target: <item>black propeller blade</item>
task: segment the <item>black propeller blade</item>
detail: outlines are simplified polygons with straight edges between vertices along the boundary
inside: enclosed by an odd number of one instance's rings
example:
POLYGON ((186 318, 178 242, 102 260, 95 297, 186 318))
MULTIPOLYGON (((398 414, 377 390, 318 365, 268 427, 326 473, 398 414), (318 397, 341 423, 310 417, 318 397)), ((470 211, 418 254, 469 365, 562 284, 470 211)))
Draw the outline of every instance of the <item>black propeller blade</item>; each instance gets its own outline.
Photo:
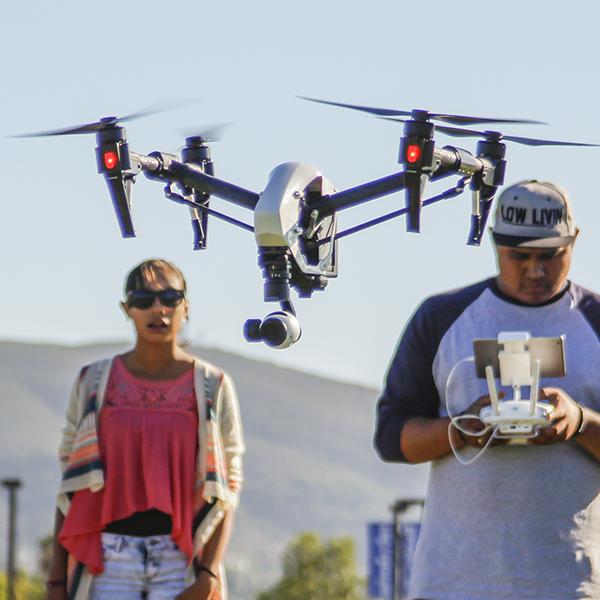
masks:
MULTIPOLYGON (((483 123, 515 123, 538 124, 545 124, 544 122, 526 119, 510 119, 487 117, 478 117, 440 113, 424 111, 418 111, 422 117, 429 119, 438 120, 459 125, 473 125, 483 123)), ((413 111, 398 110, 394 109, 371 107, 336 102, 307 97, 302 96, 298 96, 299 98, 310 101, 324 104, 357 110, 383 117, 400 116, 413 116, 413 111)))
POLYGON ((71 135, 93 133, 114 127, 119 123, 131 121, 155 114, 164 112, 190 104, 188 101, 184 103, 164 103, 152 105, 146 108, 129 114, 122 117, 111 116, 102 118, 96 122, 70 127, 46 131, 14 135, 8 137, 15 138, 24 138, 54 136, 71 135))
MULTIPOLYGON (((458 137, 476 137, 492 139, 498 139, 498 141, 508 141, 530 146, 568 146, 591 147, 599 147, 599 144, 595 144, 554 140, 549 140, 517 136, 505 135, 500 132, 490 131, 482 131, 444 126, 435 125, 436 130, 451 136, 458 137)), ((398 122, 406 122, 406 120, 393 118, 382 117, 383 119, 398 122)))

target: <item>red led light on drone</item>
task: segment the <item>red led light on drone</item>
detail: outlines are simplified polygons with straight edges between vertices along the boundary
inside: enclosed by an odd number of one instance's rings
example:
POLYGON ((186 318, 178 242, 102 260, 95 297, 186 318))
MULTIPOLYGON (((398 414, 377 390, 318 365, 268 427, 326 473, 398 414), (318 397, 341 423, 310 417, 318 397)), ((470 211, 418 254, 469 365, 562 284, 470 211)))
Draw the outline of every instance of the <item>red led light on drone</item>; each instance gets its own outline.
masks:
POLYGON ((118 164, 118 156, 116 152, 112 151, 106 151, 103 155, 103 159, 105 167, 109 170, 114 169, 118 164))
POLYGON ((407 146, 406 155, 406 161, 412 164, 417 162, 420 160, 422 153, 421 147, 415 144, 411 144, 407 146))

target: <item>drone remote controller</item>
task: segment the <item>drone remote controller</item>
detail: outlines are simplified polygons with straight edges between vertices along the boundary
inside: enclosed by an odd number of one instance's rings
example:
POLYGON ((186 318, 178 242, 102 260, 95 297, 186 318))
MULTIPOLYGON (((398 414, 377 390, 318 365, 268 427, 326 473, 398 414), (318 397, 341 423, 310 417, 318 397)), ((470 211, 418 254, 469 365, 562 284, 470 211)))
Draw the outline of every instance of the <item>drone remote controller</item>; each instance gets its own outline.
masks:
POLYGON ((504 347, 498 354, 499 372, 502 385, 513 387, 514 397, 508 400, 499 400, 493 365, 485 365, 485 373, 491 404, 481 410, 479 416, 485 424, 497 428, 495 436, 501 438, 530 438, 536 436, 540 427, 547 426, 550 422, 550 416, 554 408, 551 404, 538 401, 539 385, 542 368, 542 359, 532 357, 529 347, 531 336, 525 332, 505 332, 498 335, 498 344, 504 347), (530 394, 528 399, 522 398, 522 386, 530 386, 530 394))

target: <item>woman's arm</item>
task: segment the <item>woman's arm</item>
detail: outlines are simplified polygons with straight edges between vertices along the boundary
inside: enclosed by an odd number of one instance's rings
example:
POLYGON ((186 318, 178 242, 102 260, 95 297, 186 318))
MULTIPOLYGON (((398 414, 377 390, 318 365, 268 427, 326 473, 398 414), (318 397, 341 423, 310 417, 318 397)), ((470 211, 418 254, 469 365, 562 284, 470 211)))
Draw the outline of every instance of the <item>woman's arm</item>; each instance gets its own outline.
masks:
POLYGON ((243 464, 242 457, 245 451, 245 446, 238 398, 234 383, 229 375, 225 374, 222 383, 219 414, 220 433, 222 438, 227 470, 229 487, 235 494, 239 495, 243 481, 243 464))
POLYGON ((218 576, 221 568, 229 541, 233 527, 234 511, 230 510, 225 513, 223 518, 204 547, 202 553, 202 561, 196 577, 196 581, 176 598, 176 600, 209 600, 213 595, 218 586, 218 581, 215 575, 218 576))
POLYGON ((225 513, 223 518, 204 547, 202 553, 202 565, 214 573, 217 574, 223 561, 233 528, 234 514, 234 510, 230 510, 225 513))
POLYGON ((55 515, 54 535, 51 561, 48 575, 47 600, 67 600, 67 589, 66 585, 67 575, 67 553, 65 549, 58 540, 58 536, 62 527, 64 520, 64 515, 57 507, 55 515))

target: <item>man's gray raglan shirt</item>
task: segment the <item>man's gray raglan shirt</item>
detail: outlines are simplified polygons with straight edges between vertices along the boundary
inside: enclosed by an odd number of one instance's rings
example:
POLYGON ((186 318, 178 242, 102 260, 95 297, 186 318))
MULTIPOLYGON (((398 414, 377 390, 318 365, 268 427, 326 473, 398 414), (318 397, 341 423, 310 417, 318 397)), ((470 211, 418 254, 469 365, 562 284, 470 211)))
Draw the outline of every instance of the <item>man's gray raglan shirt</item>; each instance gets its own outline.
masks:
MULTIPOLYGON (((600 598, 600 463, 573 441, 545 446, 506 446, 489 448, 473 465, 463 467, 451 454, 432 463, 424 517, 412 569, 411 597, 432 600, 563 600, 600 598)), ((581 404, 600 412, 600 297, 572 283, 554 301, 538 306, 523 305, 503 296, 493 278, 471 286, 427 299, 418 309, 407 326, 388 371, 386 386, 377 408, 376 448, 384 460, 404 461, 398 442, 403 424, 414 416, 431 417, 446 416, 446 386, 449 372, 462 359, 473 355, 472 341, 476 338, 496 338, 501 331, 527 331, 533 336, 565 336, 567 375, 563 378, 542 380, 541 386, 560 387, 581 404)), ((456 415, 487 392, 485 380, 475 378, 473 363, 465 362, 456 369, 449 388, 449 411, 456 415)))

